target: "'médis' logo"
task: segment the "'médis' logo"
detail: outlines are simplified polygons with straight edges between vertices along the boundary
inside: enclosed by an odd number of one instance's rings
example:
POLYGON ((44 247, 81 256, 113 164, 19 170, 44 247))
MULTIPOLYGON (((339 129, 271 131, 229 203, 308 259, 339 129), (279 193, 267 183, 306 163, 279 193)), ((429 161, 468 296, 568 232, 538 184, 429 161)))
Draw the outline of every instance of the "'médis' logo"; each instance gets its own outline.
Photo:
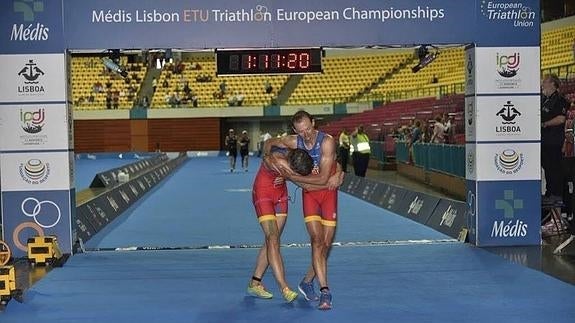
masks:
POLYGON ((36 14, 44 11, 44 1, 24 0, 15 0, 13 3, 13 12, 21 15, 23 23, 18 24, 18 23, 13 24, 10 39, 12 41, 41 41, 48 40, 49 34, 49 28, 39 22, 34 23, 36 20, 36 14))
POLYGON ((517 51, 511 55, 502 55, 498 52, 496 56, 497 65, 497 71, 499 75, 505 78, 511 78, 516 76, 519 69, 520 63, 520 55, 517 51))
POLYGON ((534 27, 536 19, 536 11, 518 1, 497 0, 493 1, 481 0, 481 11, 482 15, 491 21, 506 22, 512 22, 514 27, 534 27))
POLYGON ((503 220, 494 220, 490 237, 510 238, 527 236, 528 230, 528 224, 517 218, 516 211, 523 209, 523 199, 519 199, 515 197, 515 192, 512 190, 503 190, 503 199, 496 199, 494 205, 496 210, 501 211, 503 216, 503 220))

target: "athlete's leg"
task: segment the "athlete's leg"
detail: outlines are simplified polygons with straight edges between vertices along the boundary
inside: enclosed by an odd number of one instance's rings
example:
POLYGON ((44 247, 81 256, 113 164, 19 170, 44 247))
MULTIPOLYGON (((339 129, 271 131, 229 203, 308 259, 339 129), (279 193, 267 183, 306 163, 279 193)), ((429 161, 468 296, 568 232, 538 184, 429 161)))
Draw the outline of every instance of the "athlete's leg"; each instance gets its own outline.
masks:
MULTIPOLYGON (((268 261, 268 250, 267 246, 266 239, 263 245, 259 251, 253 276, 254 277, 261 280, 265 272, 268 267, 269 262, 268 261)), ((276 216, 276 223, 279 234, 281 236, 288 216, 282 215, 280 216, 276 216)), ((260 283, 252 278, 251 284, 258 284, 260 283)), ((269 220, 264 222, 270 222, 269 220)), ((263 223, 262 228, 263 230, 263 223)), ((265 235, 265 229, 264 232, 265 235)))
POLYGON ((312 248, 312 262, 313 268, 317 277, 320 288, 326 287, 328 286, 327 275, 327 258, 331 245, 335 231, 335 226, 325 226, 319 221, 310 221, 306 223, 306 227, 309 234, 312 248))

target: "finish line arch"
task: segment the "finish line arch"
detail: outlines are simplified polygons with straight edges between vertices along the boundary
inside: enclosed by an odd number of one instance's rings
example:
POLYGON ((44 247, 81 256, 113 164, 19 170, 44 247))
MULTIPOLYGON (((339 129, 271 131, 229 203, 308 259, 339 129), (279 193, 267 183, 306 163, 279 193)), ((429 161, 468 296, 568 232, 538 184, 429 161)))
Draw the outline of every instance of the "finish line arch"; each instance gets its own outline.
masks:
MULTIPOLYGON (((303 0, 284 1, 274 0, 219 1, 205 0, 192 1, 176 0, 170 2, 131 0, 10 0, 0 2, 0 61, 4 74, 0 81, 0 167, 3 235, 17 257, 24 254, 11 238, 23 223, 51 225, 43 230, 47 234, 57 235, 64 252, 71 253, 74 236, 75 207, 73 129, 69 67, 69 50, 135 49, 275 48, 282 47, 353 47, 378 45, 473 44, 466 49, 466 81, 465 104, 466 126, 466 174, 468 193, 468 217, 471 241, 479 246, 535 245, 540 243, 540 121, 539 113, 540 35, 540 9, 538 0, 462 0, 458 1, 422 0, 337 0, 328 2, 303 0), (500 121, 496 115, 499 110, 512 107, 521 113, 514 132, 497 132, 500 121), (41 180, 29 177, 31 171, 42 172, 41 180), (36 206, 24 201, 38 201, 36 206)), ((21 240, 36 232, 16 232, 21 240)))

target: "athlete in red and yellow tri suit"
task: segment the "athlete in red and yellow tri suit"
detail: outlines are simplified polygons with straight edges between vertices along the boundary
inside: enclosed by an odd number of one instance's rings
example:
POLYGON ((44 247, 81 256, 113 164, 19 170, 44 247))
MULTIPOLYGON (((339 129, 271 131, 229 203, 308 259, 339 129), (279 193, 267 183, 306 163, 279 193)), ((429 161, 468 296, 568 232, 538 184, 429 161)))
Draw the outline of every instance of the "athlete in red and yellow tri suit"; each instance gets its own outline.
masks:
POLYGON ((288 210, 288 194, 286 182, 282 180, 280 185, 277 179, 280 175, 268 168, 262 163, 258 171, 253 184, 252 193, 252 201, 255 208, 256 214, 260 223, 269 220, 274 220, 276 216, 281 217, 286 217, 288 210))
POLYGON ((288 199, 287 186, 284 179, 276 171, 278 167, 286 167, 304 176, 308 175, 312 172, 313 161, 306 151, 299 149, 291 150, 286 154, 286 149, 279 148, 276 152, 265 156, 254 181, 252 193, 252 199, 258 219, 264 233, 265 241, 259 252, 254 273, 246 291, 251 295, 261 298, 273 298, 272 294, 266 290, 261 281, 267 267, 271 266, 285 301, 292 302, 297 297, 297 293, 289 288, 285 279, 283 261, 280 251, 280 238, 287 219, 288 199))
MULTIPOLYGON (((304 218, 304 222, 316 221, 320 221, 322 225, 335 227, 337 223, 337 210, 338 190, 336 189, 332 190, 326 189, 311 191, 303 190, 302 195, 304 218)), ((334 164, 330 175, 336 174, 337 170, 337 164, 334 164)), ((314 176, 313 172, 310 176, 314 176)))

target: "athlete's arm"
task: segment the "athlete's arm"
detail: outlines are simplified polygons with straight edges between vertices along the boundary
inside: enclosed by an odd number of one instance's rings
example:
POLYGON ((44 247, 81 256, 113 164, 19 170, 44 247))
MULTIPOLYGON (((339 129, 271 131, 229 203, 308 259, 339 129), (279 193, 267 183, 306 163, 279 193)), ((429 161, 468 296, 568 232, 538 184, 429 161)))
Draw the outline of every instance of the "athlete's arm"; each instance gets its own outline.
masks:
POLYGON ((270 138, 264 142, 263 151, 263 156, 262 160, 267 167, 279 173, 282 173, 282 168, 279 164, 274 161, 278 157, 271 153, 271 148, 275 146, 279 148, 288 148, 293 149, 297 148, 297 141, 296 136, 285 136, 277 138, 270 138))
POLYGON ((302 176, 295 173, 286 171, 284 175, 289 179, 295 182, 299 182, 305 184, 326 185, 331 175, 331 171, 333 167, 333 163, 336 163, 335 146, 335 142, 332 136, 326 135, 322 143, 321 148, 321 158, 319 168, 319 174, 312 176, 302 176))
POLYGON ((265 155, 269 155, 273 146, 280 148, 288 148, 293 149, 297 148, 297 140, 295 135, 291 135, 289 136, 285 136, 277 138, 271 138, 265 141, 264 143, 263 150, 263 154, 265 155))
POLYGON ((334 174, 329 177, 327 185, 321 185, 307 184, 299 182, 295 182, 293 183, 301 187, 307 191, 312 191, 323 190, 327 189, 332 190, 336 189, 343 184, 344 173, 342 170, 341 165, 337 164, 337 169, 334 174))

